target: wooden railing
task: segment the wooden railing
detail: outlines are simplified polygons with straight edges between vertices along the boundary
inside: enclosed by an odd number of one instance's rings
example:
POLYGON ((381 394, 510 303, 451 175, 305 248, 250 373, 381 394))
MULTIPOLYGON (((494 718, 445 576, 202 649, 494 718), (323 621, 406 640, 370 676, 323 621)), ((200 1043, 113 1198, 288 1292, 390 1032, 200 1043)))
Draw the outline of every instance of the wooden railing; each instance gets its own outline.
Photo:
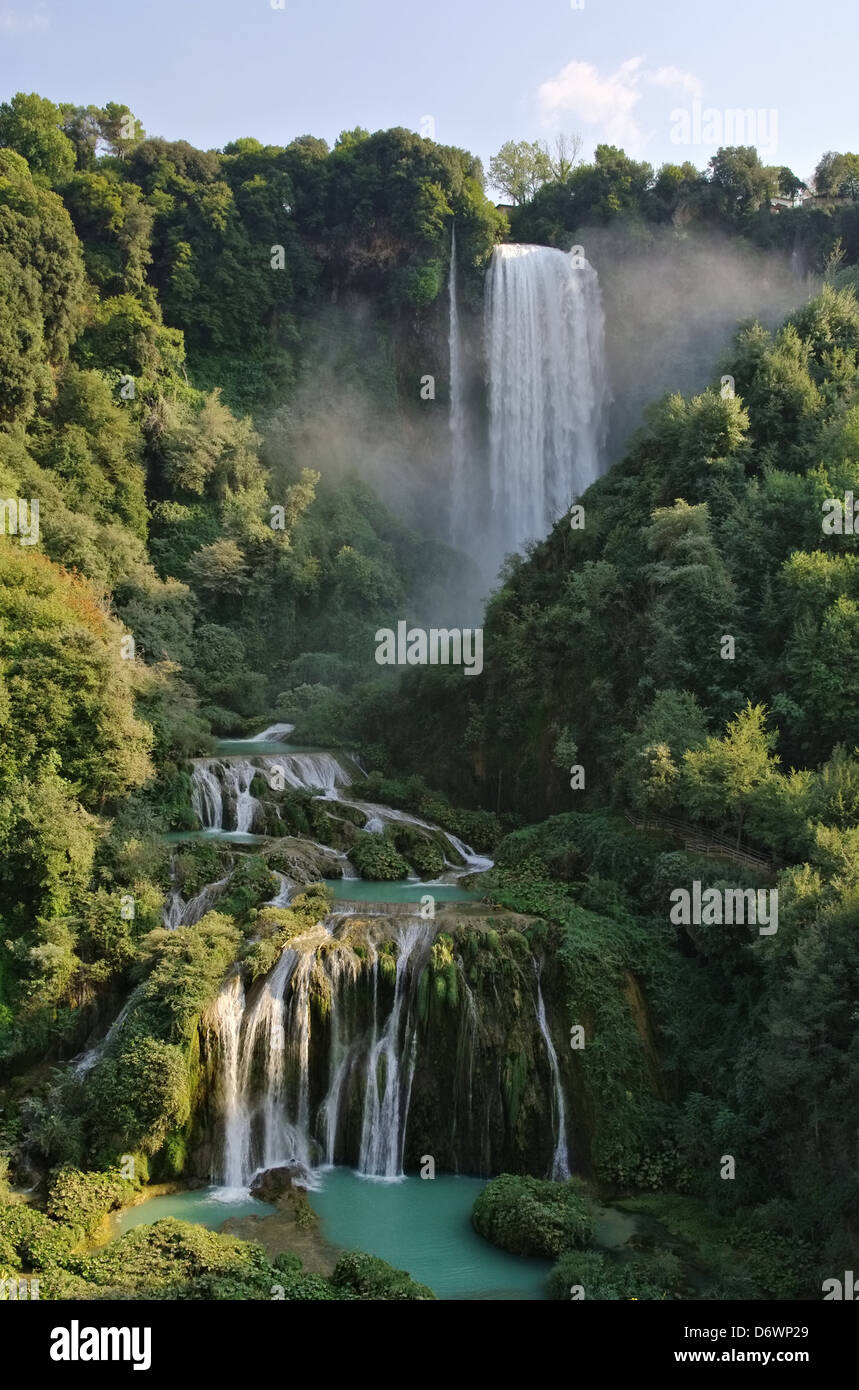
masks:
POLYGON ((638 830, 662 829, 682 839, 685 849, 706 855, 722 857, 771 874, 777 872, 777 865, 774 860, 755 850, 746 848, 738 848, 734 841, 723 835, 669 817, 656 815, 640 818, 627 811, 624 816, 638 830))

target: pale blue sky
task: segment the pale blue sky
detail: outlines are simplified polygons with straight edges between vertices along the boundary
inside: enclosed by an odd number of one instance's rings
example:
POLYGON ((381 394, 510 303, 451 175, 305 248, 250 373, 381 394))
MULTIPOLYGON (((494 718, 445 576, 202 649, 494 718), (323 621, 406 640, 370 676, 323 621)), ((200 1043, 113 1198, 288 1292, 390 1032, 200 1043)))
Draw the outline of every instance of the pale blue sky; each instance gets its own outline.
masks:
POLYGON ((859 149, 858 79, 859 7, 851 0, 750 0, 721 6, 693 0, 587 0, 581 10, 561 0, 286 0, 282 10, 263 0, 0 0, 0 93, 4 98, 20 89, 79 104, 126 101, 151 133, 213 149, 242 134, 280 145, 305 132, 333 140, 343 128, 403 126, 420 131, 423 117, 433 117, 437 140, 468 148, 487 161, 505 139, 550 137, 557 128, 581 132, 586 156, 603 139, 653 163, 689 158, 701 168, 719 143, 758 143, 767 163, 786 163, 805 178, 825 149, 859 149), (735 139, 726 122, 729 107, 752 111, 757 125, 735 139), (683 136, 679 110, 688 109, 691 144, 674 143, 671 132, 683 136), (698 100, 701 117, 695 129, 693 103, 698 100))

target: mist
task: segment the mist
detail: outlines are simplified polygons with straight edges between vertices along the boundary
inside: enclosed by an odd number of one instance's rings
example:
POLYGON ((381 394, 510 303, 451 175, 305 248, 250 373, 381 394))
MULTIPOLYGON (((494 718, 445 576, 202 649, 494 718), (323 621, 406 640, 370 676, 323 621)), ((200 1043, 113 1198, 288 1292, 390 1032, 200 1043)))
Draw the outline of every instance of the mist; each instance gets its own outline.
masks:
MULTIPOLYGON (((364 480, 397 519, 423 539, 452 548, 448 324, 448 299, 444 291, 427 319, 395 337, 370 300, 353 295, 324 307, 304 330, 303 365, 290 405, 274 413, 267 429, 267 453, 294 472, 305 466, 316 470, 333 486, 351 476, 364 480), (421 378, 432 375, 434 398, 421 400, 421 378)), ((626 226, 586 228, 578 237, 599 277, 605 320, 605 345, 609 390, 603 472, 620 460, 648 405, 669 393, 694 394, 715 383, 729 362, 731 343, 741 323, 758 320, 771 330, 820 288, 811 277, 798 275, 787 258, 714 233, 679 236, 673 228, 640 230, 626 226)), ((488 507, 486 372, 483 317, 461 305, 463 391, 468 417, 470 472, 465 524, 456 531, 469 537, 466 547, 444 550, 432 584, 411 620, 464 626, 478 619, 504 559, 492 545, 487 524, 488 507)))

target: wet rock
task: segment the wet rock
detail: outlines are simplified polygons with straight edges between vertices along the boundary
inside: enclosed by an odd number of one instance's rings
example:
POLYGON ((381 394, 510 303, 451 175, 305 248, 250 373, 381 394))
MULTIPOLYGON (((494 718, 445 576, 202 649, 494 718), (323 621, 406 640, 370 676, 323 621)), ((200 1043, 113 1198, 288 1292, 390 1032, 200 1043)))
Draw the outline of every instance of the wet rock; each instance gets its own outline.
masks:
POLYGON ((304 1189, 306 1182, 306 1172, 299 1164, 290 1164, 266 1170, 255 1177, 250 1186, 251 1195, 259 1200, 275 1204, 280 1198, 298 1188, 304 1189))

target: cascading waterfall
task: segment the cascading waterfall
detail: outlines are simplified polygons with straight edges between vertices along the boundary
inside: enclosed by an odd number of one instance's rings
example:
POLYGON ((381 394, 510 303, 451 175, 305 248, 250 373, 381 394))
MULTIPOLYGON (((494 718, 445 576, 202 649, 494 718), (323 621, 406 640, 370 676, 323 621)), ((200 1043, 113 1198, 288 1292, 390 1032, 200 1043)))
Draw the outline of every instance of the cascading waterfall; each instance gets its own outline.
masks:
POLYGON ((262 756, 254 759, 234 758, 195 759, 192 770, 192 807, 204 830, 232 830, 245 833, 252 831, 259 803, 250 791, 254 777, 259 774, 265 778, 273 789, 288 787, 333 795, 337 789, 351 785, 352 777, 335 756, 327 752, 262 756), (226 823, 229 818, 236 823, 231 826, 226 823))
POLYGON ((123 1007, 111 1025, 104 1038, 93 1047, 84 1052, 73 1064, 74 1074, 80 1077, 85 1076, 91 1070, 104 1054, 109 1045, 113 1042, 120 1030, 129 1012, 135 998, 134 994, 123 1007))
POLYGON ((557 1055, 549 1031, 542 991, 538 974, 537 985, 537 1016, 539 1027, 545 1043, 553 1085, 555 1116, 557 1127, 557 1139, 552 1161, 551 1178, 558 1180, 564 1180, 570 1176, 569 1157, 566 1136, 566 1120, 565 1105, 557 1055))
MULTIPOLYGON (((449 1128, 439 1139, 447 1163, 455 1169, 490 1171, 521 1143, 509 1120, 513 1082, 498 1061, 496 1027, 486 1021, 470 983, 471 948, 451 962, 448 936, 434 949, 439 923, 416 913, 380 912, 376 904, 365 912, 336 909, 321 923, 291 939, 268 974, 250 982, 243 967, 229 975, 206 1019, 205 1055, 210 1085, 200 1156, 213 1179, 228 1189, 245 1191, 257 1173, 285 1165, 297 1167, 311 1184, 316 1167, 347 1163, 369 1177, 395 1181, 424 1144, 428 1107, 437 1104, 439 1084, 453 1097, 449 1128), (455 1047, 446 1051, 437 1026, 440 1007, 457 1030, 455 1047), (408 1130, 413 1091, 415 1096, 413 1128, 408 1130), (446 1081, 435 1070, 441 1061, 446 1081)), ((354 777, 331 753, 284 754, 198 759, 193 766, 194 802, 205 828, 254 827, 257 805, 250 791, 254 776, 263 776, 273 788, 299 785, 325 800, 330 809, 351 807, 361 812, 367 830, 399 824, 418 826, 450 846, 445 880, 492 865, 456 835, 410 813, 347 796, 354 777)), ((543 1078, 542 1046, 548 1058, 551 1088, 543 1094, 541 1128, 527 1142, 538 1156, 552 1140, 551 1174, 567 1176, 566 1116, 559 1065, 549 1033, 538 974, 529 971, 522 983, 532 1002, 532 1043, 518 1003, 505 1017, 543 1078)), ((185 903, 174 889, 168 915, 183 923, 201 916, 226 888, 229 873, 185 903)), ((297 885, 274 869, 277 887, 269 905, 287 906, 297 885)), ((344 851, 317 845, 343 861, 344 869, 353 872, 344 851)), ((259 804, 261 821, 271 807, 259 804)), ((477 947, 495 953, 498 943, 477 947)), ((495 995, 493 1007, 509 1007, 495 995)), ((537 1097, 528 1104, 539 1113, 537 1097)))
POLYGON ((191 800, 192 808, 203 828, 223 828, 223 801, 220 780, 214 769, 221 765, 209 760, 196 760, 193 765, 192 777, 191 800))
POLYGON ((232 868, 225 876, 205 886, 195 895, 185 901, 177 891, 171 892, 166 901, 162 917, 163 925, 172 930, 179 926, 187 926, 195 924, 210 911, 224 892, 232 875, 232 868))
POLYGON ((223 1092, 223 1108, 225 1128, 223 1179, 228 1188, 241 1188, 244 1168, 244 1109, 239 1082, 239 1046, 245 1006, 245 995, 241 976, 237 971, 223 987, 212 1009, 212 1026, 218 1037, 221 1051, 221 1073, 223 1092))
POLYGON ((604 348, 604 320, 597 274, 585 259, 550 247, 510 244, 495 248, 488 276, 485 307, 485 330, 488 374, 490 527, 499 556, 545 534, 601 471, 608 394, 604 348))
MULTIPOLYGON (((408 1024, 407 987, 410 979, 409 966, 413 955, 433 934, 433 927, 425 921, 411 921, 400 936, 395 978, 394 1001, 381 1034, 374 1039, 367 1060, 366 1087, 359 1161, 360 1171, 370 1175, 390 1178, 401 1174, 408 1096, 403 1093, 400 1062, 409 1032, 408 1024)), ((410 1056, 410 1072, 414 1067, 414 1057, 410 1056)), ((417 1040, 412 1034, 411 1049, 417 1040)))
POLYGON ((340 798, 343 804, 361 811, 367 818, 363 828, 366 832, 383 834, 386 824, 402 824, 415 826, 430 831, 439 832, 457 852, 465 862, 468 872, 480 872, 490 869, 494 863, 491 859, 476 853, 472 848, 453 833, 409 813, 393 808, 359 800, 340 798))
POLYGON ((434 924, 420 919, 407 920, 398 933, 393 1001, 387 1014, 383 1013, 378 954, 372 945, 371 1019, 369 1029, 347 1014, 348 986, 357 984, 363 961, 348 946, 318 954, 317 947, 331 935, 331 925, 347 919, 336 916, 288 946, 252 1002, 246 1000, 239 975, 228 978, 208 1018, 209 1029, 216 1042, 223 1135, 222 1153, 215 1177, 228 1188, 245 1188, 258 1170, 293 1163, 309 1173, 320 1156, 330 1165, 335 1161, 340 1113, 352 1085, 360 1082, 362 1111, 358 1166, 368 1176, 394 1178, 401 1175, 408 1106, 416 1055, 413 996, 420 962, 434 935, 434 924), (312 1033, 311 985, 316 971, 323 973, 330 1003, 330 1048, 328 1089, 319 1106, 312 1106, 310 1076, 312 1033))

